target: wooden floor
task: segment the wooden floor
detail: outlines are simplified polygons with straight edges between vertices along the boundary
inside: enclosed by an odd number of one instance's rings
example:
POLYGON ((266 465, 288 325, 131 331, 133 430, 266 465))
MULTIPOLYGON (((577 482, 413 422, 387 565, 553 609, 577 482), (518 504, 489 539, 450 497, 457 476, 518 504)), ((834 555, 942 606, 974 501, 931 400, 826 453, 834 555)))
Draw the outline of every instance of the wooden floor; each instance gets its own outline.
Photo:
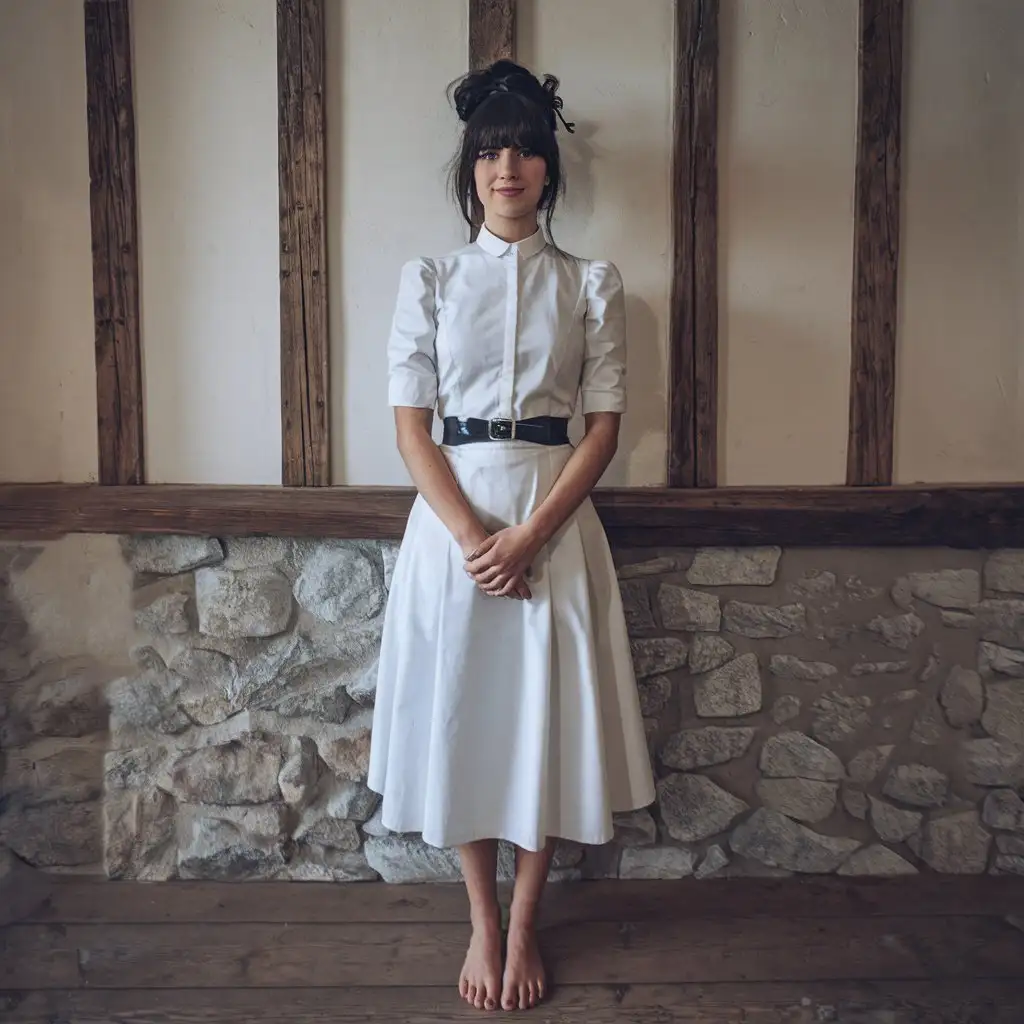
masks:
MULTIPOLYGON (((751 880, 570 884, 550 887, 542 941, 555 987, 551 999, 526 1018, 560 1024, 821 1024, 1024 1024, 1024 879, 923 877, 907 881, 751 880)), ((58 882, 36 878, 3 902, 0 933, 0 1021, 21 1024, 264 1024, 335 1024, 521 1019, 525 1014, 481 1013, 459 1003, 454 988, 468 934, 466 901, 460 887, 391 887, 380 885, 58 882)))

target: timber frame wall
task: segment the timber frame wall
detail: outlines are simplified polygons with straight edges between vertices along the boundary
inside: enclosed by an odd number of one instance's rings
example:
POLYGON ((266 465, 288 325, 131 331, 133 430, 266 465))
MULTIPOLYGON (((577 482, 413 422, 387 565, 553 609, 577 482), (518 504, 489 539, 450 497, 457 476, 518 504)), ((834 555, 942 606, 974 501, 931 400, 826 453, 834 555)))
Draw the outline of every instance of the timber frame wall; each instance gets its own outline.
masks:
MULTIPOLYGON (((855 178, 853 301, 847 487, 717 488, 717 128, 719 0, 676 0, 676 45, 668 418, 667 488, 598 489, 593 498, 613 542, 637 547, 712 544, 1024 546, 1024 485, 892 486, 897 303, 903 0, 860 0, 858 145, 855 178)), ((282 392, 282 487, 144 485, 135 172, 129 0, 84 0, 97 366, 100 484, 0 484, 0 534, 45 536, 71 532, 132 533, 273 534, 398 539, 415 493, 409 488, 330 487, 328 334, 325 231, 324 0, 277 0, 282 392)), ((469 0, 469 68, 514 54, 515 0, 469 0)))

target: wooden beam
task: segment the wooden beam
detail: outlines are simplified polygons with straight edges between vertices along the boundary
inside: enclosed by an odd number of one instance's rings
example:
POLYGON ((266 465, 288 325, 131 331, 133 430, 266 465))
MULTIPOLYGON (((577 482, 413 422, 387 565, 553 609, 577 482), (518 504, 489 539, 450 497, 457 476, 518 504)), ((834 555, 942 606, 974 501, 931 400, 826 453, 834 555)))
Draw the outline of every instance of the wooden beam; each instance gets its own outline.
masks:
MULTIPOLYGON (((692 547, 701 545, 882 546, 983 548, 1024 546, 1024 488, 1024 484, 947 486, 681 489, 598 489, 593 501, 612 542, 620 546, 692 547)), ((0 486, 0 534, 24 538, 72 533, 176 533, 231 536, 258 534, 399 540, 416 493, 412 489, 376 487, 301 488, 244 486, 164 485, 127 488, 64 484, 4 484, 0 486)))
POLYGON ((469 70, 481 70, 500 59, 515 59, 515 0, 469 0, 469 70))
POLYGON ((850 485, 883 485, 892 483, 898 279, 900 155, 903 19, 903 0, 860 0, 859 117, 855 188, 851 380, 847 480, 850 485))
POLYGON ((717 296, 717 114, 718 0, 677 0, 676 51, 672 194, 673 256, 670 319, 669 417, 667 478, 669 487, 714 487, 717 482, 718 303, 717 296))
POLYGON ((329 420, 329 338, 328 334, 325 214, 324 0, 277 0, 278 56, 281 332, 282 483, 288 486, 324 486, 330 483, 329 420))
POLYGON ((142 484, 144 480, 144 429, 140 335, 135 130, 128 0, 84 0, 88 135, 97 389, 99 479, 102 484, 142 484))
MULTIPOLYGON (((544 926, 583 926, 599 920, 670 921, 753 917, 839 919, 894 917, 954 918, 1024 914, 1024 887, 1018 877, 924 874, 908 879, 904 876, 847 878, 816 875, 779 878, 731 877, 728 882, 711 884, 692 878, 665 880, 588 880, 585 884, 553 887, 546 892, 541 917, 544 926)), ((418 924, 470 922, 470 905, 464 888, 438 883, 391 885, 379 881, 353 886, 320 886, 288 881, 259 881, 259 900, 252 900, 252 886, 229 882, 177 880, 171 885, 83 876, 60 876, 34 871, 44 889, 44 898, 33 901, 14 920, 24 923, 106 925, 133 924, 365 923, 418 924)))

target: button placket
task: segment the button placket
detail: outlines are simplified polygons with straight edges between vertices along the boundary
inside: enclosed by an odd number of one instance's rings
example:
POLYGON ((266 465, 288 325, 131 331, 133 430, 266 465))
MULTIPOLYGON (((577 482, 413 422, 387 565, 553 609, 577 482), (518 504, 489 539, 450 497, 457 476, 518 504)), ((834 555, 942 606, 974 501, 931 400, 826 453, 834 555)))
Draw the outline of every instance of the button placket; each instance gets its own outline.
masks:
POLYGON ((519 252, 517 246, 512 246, 506 255, 506 310, 503 358, 500 382, 499 407, 499 415, 514 420, 514 394, 516 343, 518 324, 519 286, 519 252))

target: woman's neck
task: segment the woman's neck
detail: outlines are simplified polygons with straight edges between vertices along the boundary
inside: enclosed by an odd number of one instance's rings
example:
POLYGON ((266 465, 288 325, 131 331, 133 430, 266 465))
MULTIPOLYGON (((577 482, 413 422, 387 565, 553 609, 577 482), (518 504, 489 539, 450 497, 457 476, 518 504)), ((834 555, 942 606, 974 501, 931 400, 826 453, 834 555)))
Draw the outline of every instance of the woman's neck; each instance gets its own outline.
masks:
POLYGON ((504 241, 510 243, 518 243, 535 234, 539 227, 536 216, 528 218, 519 218, 515 219, 498 217, 489 217, 485 219, 485 225, 492 234, 504 241))

